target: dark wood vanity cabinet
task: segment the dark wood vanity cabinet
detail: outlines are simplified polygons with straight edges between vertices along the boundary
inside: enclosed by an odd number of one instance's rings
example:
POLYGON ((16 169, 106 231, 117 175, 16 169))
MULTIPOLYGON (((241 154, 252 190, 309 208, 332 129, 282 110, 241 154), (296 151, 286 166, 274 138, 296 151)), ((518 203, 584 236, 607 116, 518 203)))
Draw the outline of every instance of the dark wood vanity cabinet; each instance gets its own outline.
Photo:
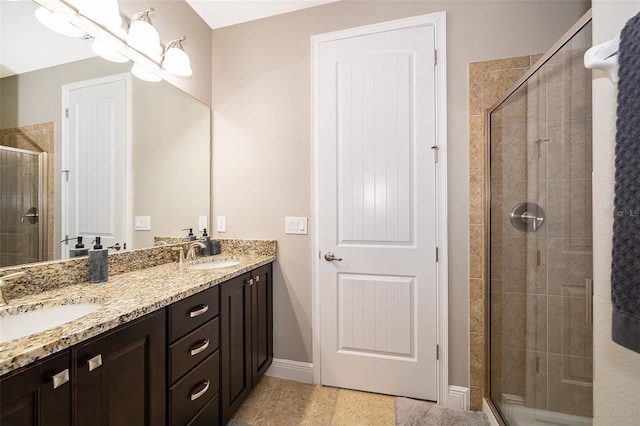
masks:
POLYGON ((72 388, 70 380, 71 360, 70 351, 67 350, 10 373, 0 380, 0 426, 23 426, 27 425, 42 426, 71 426, 71 406, 72 388))
POLYGON ((253 283, 251 286, 251 318, 252 340, 251 354, 252 380, 253 386, 262 377, 272 363, 273 357, 273 294, 272 265, 266 265, 251 272, 253 283))
POLYGON ((92 339, 73 348, 75 417, 75 425, 109 426, 166 425, 165 392, 166 380, 165 359, 166 337, 165 310, 160 310, 92 339))
POLYGON ((272 266, 267 265, 221 284, 220 296, 221 362, 221 398, 222 424, 226 424, 245 399, 254 385, 271 364, 273 357, 272 343, 273 339, 272 284, 272 266))
POLYGON ((225 425, 273 361, 272 265, 269 264, 208 289, 44 359, 0 377, 0 426, 108 426, 210 426, 225 425))
POLYGON ((215 426, 219 424, 219 406, 220 362, 219 339, 219 288, 216 286, 173 304, 167 309, 168 315, 167 332, 169 337, 168 356, 169 385, 168 390, 168 421, 170 425, 177 426, 189 425, 193 426, 200 425, 215 426))

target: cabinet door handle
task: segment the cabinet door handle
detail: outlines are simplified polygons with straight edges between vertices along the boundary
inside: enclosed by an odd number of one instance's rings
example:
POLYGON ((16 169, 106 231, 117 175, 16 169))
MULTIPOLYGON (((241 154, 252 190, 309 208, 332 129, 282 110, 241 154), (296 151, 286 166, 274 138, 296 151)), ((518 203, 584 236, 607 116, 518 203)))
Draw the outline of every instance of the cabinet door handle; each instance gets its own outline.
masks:
POLYGON ((69 381, 69 369, 66 369, 52 376, 53 384, 53 389, 56 389, 69 381))
POLYGON ((208 305, 204 304, 203 304, 195 308, 189 312, 189 317, 193 318, 203 314, 208 311, 208 305))
POLYGON ((206 380, 199 383, 204 386, 201 390, 191 394, 190 396, 190 400, 193 401, 199 398, 206 393, 210 386, 210 384, 209 380, 206 380))
POLYGON ((88 360, 88 367, 89 371, 92 371, 102 366, 102 359, 101 354, 98 354, 98 355, 88 360))
POLYGON ((260 276, 256 276, 254 279, 257 284, 260 280, 260 276))
POLYGON ((254 284, 254 279, 252 278, 247 280, 244 282, 248 284, 251 286, 254 284))
POLYGON ((198 354, 207 349, 210 343, 209 339, 203 339, 197 343, 200 345, 196 347, 192 347, 190 350, 190 356, 194 356, 198 354))

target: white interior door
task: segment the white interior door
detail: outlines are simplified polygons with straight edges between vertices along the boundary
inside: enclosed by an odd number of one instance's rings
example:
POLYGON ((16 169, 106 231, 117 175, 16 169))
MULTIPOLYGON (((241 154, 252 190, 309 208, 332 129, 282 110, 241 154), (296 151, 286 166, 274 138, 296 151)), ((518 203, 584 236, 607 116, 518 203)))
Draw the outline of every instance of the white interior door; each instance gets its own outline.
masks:
MULTIPOLYGON (((130 75, 118 75, 110 77, 63 86, 63 95, 65 112, 65 125, 63 133, 62 162, 62 184, 63 192, 62 221, 63 237, 83 236, 86 248, 96 236, 100 236, 104 248, 118 243, 125 247, 130 238, 130 226, 127 219, 130 174, 128 164, 130 160, 129 124, 130 110, 130 75)), ((75 241, 62 246, 62 254, 64 258, 68 257, 68 249, 74 247, 75 241)))
POLYGON ((437 229, 436 157, 432 148, 436 143, 435 50, 435 30, 433 25, 421 25, 360 35, 320 43, 318 47, 317 78, 317 165, 319 270, 321 381, 325 385, 433 400, 437 400, 437 265, 436 261, 437 229), (338 260, 327 260, 332 252, 338 260))

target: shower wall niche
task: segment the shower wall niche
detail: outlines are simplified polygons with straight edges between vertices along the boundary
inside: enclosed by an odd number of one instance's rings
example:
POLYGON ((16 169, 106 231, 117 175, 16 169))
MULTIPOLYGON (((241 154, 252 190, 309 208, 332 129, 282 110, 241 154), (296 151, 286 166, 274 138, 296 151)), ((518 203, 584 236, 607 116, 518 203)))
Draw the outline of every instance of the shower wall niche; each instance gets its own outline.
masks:
POLYGON ((489 397, 507 424, 590 424, 592 415, 592 335, 591 312, 592 276, 591 127, 591 72, 584 68, 582 56, 592 40, 589 22, 576 33, 556 52, 544 56, 522 83, 489 112, 487 119, 489 130, 489 207, 490 211, 489 300, 489 397))

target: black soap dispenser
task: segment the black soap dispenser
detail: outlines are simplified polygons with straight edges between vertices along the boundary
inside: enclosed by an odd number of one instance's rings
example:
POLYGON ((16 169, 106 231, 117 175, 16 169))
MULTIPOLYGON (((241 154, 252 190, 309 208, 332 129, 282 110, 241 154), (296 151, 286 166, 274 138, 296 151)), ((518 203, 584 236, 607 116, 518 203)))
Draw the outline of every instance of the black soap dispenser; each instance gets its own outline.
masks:
POLYGON ((186 237, 186 241, 194 241, 196 240, 196 236, 193 233, 192 228, 184 228, 183 231, 188 229, 189 231, 188 235, 186 237))
POLYGON ((201 248, 200 253, 201 256, 208 256, 211 254, 210 245, 211 241, 206 229, 207 228, 204 228, 200 242, 205 246, 201 248))
POLYGON ((84 244, 83 243, 83 237, 81 236, 77 236, 79 237, 76 237, 77 242, 74 249, 69 249, 70 258, 76 258, 74 257, 84 256, 88 255, 88 248, 85 248, 84 244))
POLYGON ((96 236, 94 248, 88 251, 89 259, 89 281, 93 283, 107 282, 108 278, 108 250, 101 245, 101 238, 96 236))

